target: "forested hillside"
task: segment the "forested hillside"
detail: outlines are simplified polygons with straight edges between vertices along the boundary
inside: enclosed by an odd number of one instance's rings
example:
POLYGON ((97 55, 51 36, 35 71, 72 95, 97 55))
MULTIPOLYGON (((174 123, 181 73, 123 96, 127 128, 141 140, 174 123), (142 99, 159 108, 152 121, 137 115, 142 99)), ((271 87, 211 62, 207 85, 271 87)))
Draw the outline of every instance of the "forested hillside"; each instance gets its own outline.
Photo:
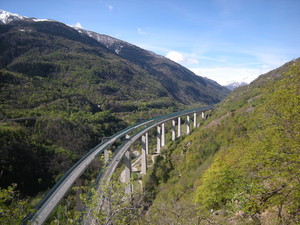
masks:
POLYGON ((146 215, 141 221, 146 224, 288 224, 299 224, 300 220, 300 151, 300 69, 299 58, 283 66, 260 77, 249 85, 237 89, 226 98, 215 110, 212 117, 190 135, 168 146, 163 160, 157 164, 157 168, 147 175, 145 181, 147 186, 156 196, 152 206, 146 215))
MULTIPOLYGON (((212 81, 197 76, 186 69, 170 60, 127 43, 122 52, 118 52, 86 34, 59 22, 14 16, 0 25, 0 151, 1 158, 0 171, 1 204, 0 217, 4 216, 0 223, 14 223, 27 213, 22 207, 23 201, 27 202, 26 197, 34 197, 38 194, 42 195, 48 189, 80 158, 89 150, 101 142, 104 137, 108 137, 123 129, 128 125, 147 118, 186 108, 217 103, 227 95, 229 90, 212 81)), ((117 43, 126 43, 114 38, 117 43)))
MULTIPOLYGON (((221 100, 229 91, 223 87, 189 72, 189 76, 184 78, 186 71, 180 66, 166 59, 162 59, 161 65, 170 63, 169 69, 176 71, 176 76, 170 82, 168 72, 154 73, 119 55, 94 39, 64 24, 53 21, 37 21, 28 18, 14 21, 0 26, 0 81, 1 93, 0 124, 1 168, 1 186, 6 187, 14 182, 24 195, 32 195, 51 186, 56 179, 80 157, 91 148, 100 142, 102 137, 109 136, 122 129, 130 123, 162 113, 169 112, 187 107, 193 104, 204 105, 215 103, 221 100)), ((132 52, 129 57, 144 58, 145 62, 151 60, 146 55, 147 51, 140 49, 141 53, 135 56, 132 52)), ((127 45, 132 48, 139 49, 132 45, 127 45)), ((158 66, 160 61, 155 61, 158 66)))

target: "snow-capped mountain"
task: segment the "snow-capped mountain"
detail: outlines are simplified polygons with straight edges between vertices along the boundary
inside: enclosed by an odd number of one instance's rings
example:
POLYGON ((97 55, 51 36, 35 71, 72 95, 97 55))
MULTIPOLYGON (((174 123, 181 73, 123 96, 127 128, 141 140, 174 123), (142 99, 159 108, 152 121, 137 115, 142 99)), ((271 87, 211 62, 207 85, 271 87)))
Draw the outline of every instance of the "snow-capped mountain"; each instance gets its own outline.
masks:
MULTIPOLYGON (((107 35, 99 34, 95 32, 86 30, 82 28, 75 26, 68 25, 71 27, 75 29, 80 33, 83 35, 86 35, 96 40, 107 47, 107 48, 111 50, 117 54, 120 54, 122 49, 125 47, 132 47, 135 46, 131 44, 124 41, 119 40, 115 38, 111 37, 107 35)), ((14 21, 16 21, 23 20, 32 22, 47 21, 52 21, 56 22, 54 20, 44 19, 31 18, 23 16, 9 12, 0 9, 0 25, 3 24, 8 24, 14 21)), ((148 52, 154 55, 156 53, 148 52)))
MULTIPOLYGON (((0 15, 1 20, 0 23, 4 25, 9 23, 12 27, 16 26, 19 32, 29 31, 24 33, 25 35, 29 32, 39 34, 47 34, 45 38, 47 40, 49 34, 56 38, 58 36, 69 41, 74 41, 79 42, 85 45, 92 46, 104 52, 100 54, 109 54, 113 53, 115 55, 108 56, 116 59, 116 61, 120 60, 120 65, 127 64, 133 66, 122 72, 132 74, 127 71, 142 71, 141 73, 149 74, 152 80, 157 80, 163 88, 162 96, 169 95, 180 101, 185 102, 189 101, 194 102, 202 101, 206 103, 215 103, 219 101, 229 92, 228 89, 211 80, 198 76, 191 71, 177 63, 167 58, 129 43, 109 36, 86 30, 81 27, 72 26, 53 20, 43 20, 34 18, 30 18, 11 13, 1 10, 0 15)), ((7 57, 2 57, 7 60, 4 63, 10 59, 7 57)), ((29 39, 36 36, 29 36, 29 39)), ((53 42, 49 41, 50 45, 53 42)), ((47 49, 47 46, 42 47, 47 49)))
POLYGON ((36 22, 41 21, 52 21, 54 20, 45 19, 41 19, 31 18, 23 16, 21 16, 17 14, 11 13, 4 10, 0 9, 0 24, 8 24, 14 21, 23 20, 36 22))
POLYGON ((247 85, 247 83, 246 82, 242 82, 230 81, 230 83, 229 81, 227 85, 224 86, 226 87, 230 90, 233 90, 237 88, 238 87, 247 85))
POLYGON ((19 16, 21 15, 11 13, 0 9, 0 24, 7 24, 13 21, 18 20, 22 20, 27 18, 28 17, 19 16))

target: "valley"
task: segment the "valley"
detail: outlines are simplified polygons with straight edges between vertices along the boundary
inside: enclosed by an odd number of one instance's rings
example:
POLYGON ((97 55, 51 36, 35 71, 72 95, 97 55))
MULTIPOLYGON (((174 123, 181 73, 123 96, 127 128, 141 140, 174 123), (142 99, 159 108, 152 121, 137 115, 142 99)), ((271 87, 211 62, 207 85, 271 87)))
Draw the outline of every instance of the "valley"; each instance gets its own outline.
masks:
MULTIPOLYGON (((232 91, 212 80, 199 76, 177 63, 165 57, 115 38, 79 28, 75 28, 59 22, 18 16, 1 10, 0 37, 0 152, 1 156, 0 179, 1 187, 0 224, 19 224, 50 188, 54 186, 68 170, 90 150, 127 127, 151 118, 194 108, 216 106, 207 120, 199 122, 201 126, 192 130, 190 135, 180 136, 162 148, 161 155, 155 156, 153 164, 143 176, 132 174, 133 178, 138 178, 138 191, 142 185, 144 191, 136 193, 131 202, 124 201, 124 185, 118 181, 124 165, 118 167, 106 192, 113 200, 114 213, 109 222, 115 224, 297 224, 300 220, 299 152, 300 114, 300 62, 298 58, 262 75, 248 85, 239 86, 232 91)), ((94 204, 90 189, 100 170, 104 168, 103 156, 95 159, 49 218, 48 224, 77 224, 82 216, 80 206, 86 205, 90 207, 94 204)), ((141 143, 132 145, 132 151, 141 151, 141 143)), ((97 221, 107 221, 107 216, 100 212, 97 221)), ((117 150, 120 143, 110 146, 111 154, 117 150)), ((152 140, 148 145, 154 151, 156 142, 152 140)), ((152 130, 149 135, 156 137, 158 131, 152 130)), ((181 121, 187 127, 187 118, 181 121)), ((166 138, 171 140, 171 132, 166 138)))

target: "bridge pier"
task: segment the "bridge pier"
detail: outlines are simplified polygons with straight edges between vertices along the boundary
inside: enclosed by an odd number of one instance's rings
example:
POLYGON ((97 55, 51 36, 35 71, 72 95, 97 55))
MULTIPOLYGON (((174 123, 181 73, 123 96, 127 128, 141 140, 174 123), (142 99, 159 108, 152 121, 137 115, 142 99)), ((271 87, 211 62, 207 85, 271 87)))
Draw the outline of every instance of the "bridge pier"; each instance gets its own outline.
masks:
POLYGON ((145 135, 146 141, 146 154, 149 154, 149 145, 148 142, 149 144, 148 140, 149 136, 148 138, 149 134, 148 136, 148 131, 145 135))
POLYGON ((172 141, 174 141, 176 137, 176 122, 173 118, 172 123, 172 141))
POLYGON ((181 117, 178 117, 178 137, 182 136, 181 135, 181 117))
POLYGON ((194 128, 198 127, 197 126, 197 113, 195 111, 194 116, 194 128))
POLYGON ((161 127, 159 126, 157 126, 157 153, 159 154, 161 151, 161 127))
POLYGON ((141 174, 146 174, 147 172, 147 152, 146 150, 148 145, 148 141, 146 137, 146 133, 145 135, 142 135, 142 150, 141 165, 141 174))
POLYGON ((161 137, 161 147, 164 147, 165 145, 165 123, 162 123, 161 126, 161 134, 162 132, 161 137))
POLYGON ((125 194, 131 196, 132 190, 131 183, 130 185, 131 178, 131 174, 132 170, 131 165, 131 154, 130 150, 127 150, 125 153, 124 159, 125 163, 125 174, 124 172, 125 183, 127 183, 127 186, 125 188, 125 194))
POLYGON ((109 160, 109 150, 106 148, 105 147, 104 154, 104 163, 106 166, 109 160))
POLYGON ((191 116, 187 115, 187 135, 190 134, 190 117, 191 116))

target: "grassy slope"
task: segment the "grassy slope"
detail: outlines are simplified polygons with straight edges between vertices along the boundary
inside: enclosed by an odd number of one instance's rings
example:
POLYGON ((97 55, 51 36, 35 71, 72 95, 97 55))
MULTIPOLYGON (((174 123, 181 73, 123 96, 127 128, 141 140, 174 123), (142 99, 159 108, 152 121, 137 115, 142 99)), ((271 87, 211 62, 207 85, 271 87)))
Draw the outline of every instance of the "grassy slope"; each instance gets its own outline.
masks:
POLYGON ((290 223, 295 224, 299 222, 299 199, 300 195, 299 176, 299 154, 300 92, 300 75, 299 64, 293 67, 288 73, 284 73, 293 62, 265 75, 246 87, 239 88, 223 101, 203 128, 195 130, 191 135, 184 138, 182 142, 176 142, 169 146, 160 168, 155 169, 146 179, 148 186, 158 194, 150 211, 145 218, 145 223, 153 224, 177 222, 184 224, 200 221, 204 224, 211 223, 235 223, 254 224, 258 223, 269 224, 290 223), (153 189, 153 184, 158 186, 153 189))

